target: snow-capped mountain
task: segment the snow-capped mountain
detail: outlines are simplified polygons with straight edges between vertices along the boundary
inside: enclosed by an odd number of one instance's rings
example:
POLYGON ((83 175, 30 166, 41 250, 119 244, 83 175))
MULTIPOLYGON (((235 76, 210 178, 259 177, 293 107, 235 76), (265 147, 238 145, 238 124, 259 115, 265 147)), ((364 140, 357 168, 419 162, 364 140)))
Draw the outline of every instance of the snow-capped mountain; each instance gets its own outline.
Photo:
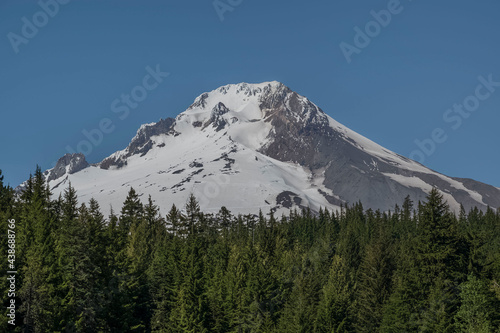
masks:
POLYGON ((470 179, 452 178, 429 169, 418 163, 388 150, 338 123, 310 101, 279 82, 227 85, 199 96, 189 108, 174 119, 168 118, 155 123, 142 125, 126 149, 116 152, 98 164, 89 165, 82 154, 66 155, 59 160, 56 167, 45 172, 46 178, 54 194, 59 195, 70 182, 77 189, 80 201, 88 201, 92 196, 99 201, 103 210, 108 213, 111 207, 119 210, 131 186, 145 199, 150 194, 165 214, 173 203, 182 208, 189 194, 194 193, 204 211, 216 213, 223 205, 234 213, 256 213, 260 210, 281 213, 291 208, 309 207, 316 212, 321 207, 336 209, 343 203, 362 202, 365 208, 388 210, 401 203, 408 194, 414 201, 423 200, 433 186, 441 190, 453 210, 457 211, 461 202, 467 210, 475 205, 484 210, 487 206, 500 207, 500 189, 470 179))

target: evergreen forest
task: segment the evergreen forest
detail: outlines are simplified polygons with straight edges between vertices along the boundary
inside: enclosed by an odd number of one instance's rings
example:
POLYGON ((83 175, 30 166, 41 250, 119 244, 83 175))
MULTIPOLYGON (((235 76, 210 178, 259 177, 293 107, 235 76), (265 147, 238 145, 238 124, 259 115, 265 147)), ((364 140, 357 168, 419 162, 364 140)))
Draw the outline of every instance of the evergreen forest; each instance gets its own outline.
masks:
POLYGON ((235 215, 222 206, 217 214, 202 213, 195 197, 191 195, 183 208, 172 205, 167 215, 161 215, 154 199, 141 197, 131 188, 120 209, 104 217, 98 201, 79 202, 76 190, 69 185, 61 197, 53 197, 38 167, 19 194, 5 184, 0 170, 0 225, 2 260, 0 287, 4 312, 0 319, 1 332, 316 332, 441 332, 500 333, 500 211, 495 207, 482 211, 476 208, 453 214, 437 188, 431 191, 424 202, 412 202, 408 196, 388 213, 364 208, 361 202, 344 206, 340 211, 321 210, 316 214, 307 209, 291 211, 287 216, 265 215, 258 211, 253 215, 235 215), (16 270, 14 295, 9 296, 11 281, 7 272, 16 270), (15 326, 8 315, 12 299, 15 303, 15 326))

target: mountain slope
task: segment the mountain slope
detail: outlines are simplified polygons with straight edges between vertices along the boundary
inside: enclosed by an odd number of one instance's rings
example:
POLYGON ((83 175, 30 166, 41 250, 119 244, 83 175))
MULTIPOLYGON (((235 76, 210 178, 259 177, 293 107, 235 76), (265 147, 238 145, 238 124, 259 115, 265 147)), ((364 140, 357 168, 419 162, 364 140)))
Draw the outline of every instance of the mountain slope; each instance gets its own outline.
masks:
POLYGON ((474 206, 484 209, 488 206, 500 207, 500 189, 473 180, 449 177, 433 171, 418 163, 388 150, 356 133, 332 119, 311 101, 278 82, 228 85, 199 96, 189 108, 174 119, 170 118, 142 126, 127 148, 117 152, 95 165, 88 165, 81 154, 65 155, 54 169, 46 171, 47 180, 56 196, 70 183, 77 189, 81 200, 86 201, 93 197, 105 204, 103 209, 119 208, 131 186, 144 196, 151 195, 164 214, 173 203, 182 208, 190 192, 196 195, 204 211, 216 211, 223 205, 235 213, 256 213, 259 209, 281 213, 290 208, 310 207, 317 211, 321 207, 338 208, 341 204, 361 201, 366 208, 390 210, 409 194, 414 201, 423 200, 432 186, 440 188, 453 210, 458 210, 461 202, 467 209, 474 206))

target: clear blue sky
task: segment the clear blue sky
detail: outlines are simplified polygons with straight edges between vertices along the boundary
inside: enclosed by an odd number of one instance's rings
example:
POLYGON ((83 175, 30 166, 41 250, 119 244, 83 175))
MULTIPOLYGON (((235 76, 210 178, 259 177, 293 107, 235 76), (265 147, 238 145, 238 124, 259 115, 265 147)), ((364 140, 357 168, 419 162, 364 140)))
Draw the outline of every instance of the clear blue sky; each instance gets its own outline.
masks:
POLYGON ((447 0, 440 1, 402 0, 399 6, 386 0, 295 1, 231 0, 231 11, 224 12, 222 22, 212 0, 140 1, 73 1, 60 6, 54 17, 39 13, 42 9, 36 1, 2 0, 0 4, 0 111, 0 166, 8 183, 14 186, 25 180, 37 163, 45 170, 67 151, 66 146, 76 147, 84 137, 82 131, 97 128, 101 119, 109 118, 115 127, 88 156, 89 162, 96 162, 127 145, 140 125, 176 115, 186 109, 199 94, 229 83, 278 80, 312 100, 336 120, 393 151, 408 156, 418 148, 414 141, 430 138, 434 129, 441 128, 447 136, 445 143, 435 143, 435 152, 425 157, 424 165, 451 176, 468 177, 499 186, 500 98, 500 87, 481 103, 477 109, 456 128, 458 120, 446 122, 443 118, 447 109, 474 94, 481 75, 500 82, 500 2, 496 0, 467 1, 447 0), (159 63, 161 71, 170 73, 123 121, 111 108, 112 102, 142 83, 148 65, 154 69, 159 63), (385 27, 370 24, 372 37, 370 44, 354 53, 349 64, 339 46, 343 42, 355 46, 355 26, 363 30, 373 17, 370 12, 389 8, 394 11, 385 27), (36 35, 25 26, 24 32, 29 37, 20 42, 26 22, 40 26, 36 35))

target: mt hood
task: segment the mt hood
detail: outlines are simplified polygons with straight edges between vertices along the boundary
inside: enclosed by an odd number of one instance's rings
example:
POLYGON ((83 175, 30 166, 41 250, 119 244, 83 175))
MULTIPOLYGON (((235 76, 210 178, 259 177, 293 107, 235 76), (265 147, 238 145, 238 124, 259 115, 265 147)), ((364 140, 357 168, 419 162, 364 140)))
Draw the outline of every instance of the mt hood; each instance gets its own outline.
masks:
POLYGON ((432 187, 438 187, 453 210, 458 211, 461 203, 467 210, 474 206, 484 210, 487 206, 500 207, 500 189, 469 179, 449 177, 429 169, 418 163, 388 150, 338 123, 310 101, 279 82, 227 85, 199 96, 189 108, 174 119, 169 118, 141 126, 126 149, 116 152, 99 163, 90 165, 82 154, 68 154, 61 158, 55 167, 45 172, 46 179, 53 193, 57 196, 70 184, 77 189, 80 200, 86 202, 93 197, 99 201, 104 212, 110 213, 111 208, 119 210, 131 186, 139 193, 144 201, 150 194, 164 215, 173 204, 182 208, 191 192, 196 196, 205 212, 216 212, 224 205, 233 213, 256 214, 261 208, 263 212, 286 213, 289 209, 307 207, 316 212, 322 207, 337 209, 342 204, 352 204, 361 200, 365 208, 388 210, 401 203, 408 194, 414 202, 423 200, 432 187))

